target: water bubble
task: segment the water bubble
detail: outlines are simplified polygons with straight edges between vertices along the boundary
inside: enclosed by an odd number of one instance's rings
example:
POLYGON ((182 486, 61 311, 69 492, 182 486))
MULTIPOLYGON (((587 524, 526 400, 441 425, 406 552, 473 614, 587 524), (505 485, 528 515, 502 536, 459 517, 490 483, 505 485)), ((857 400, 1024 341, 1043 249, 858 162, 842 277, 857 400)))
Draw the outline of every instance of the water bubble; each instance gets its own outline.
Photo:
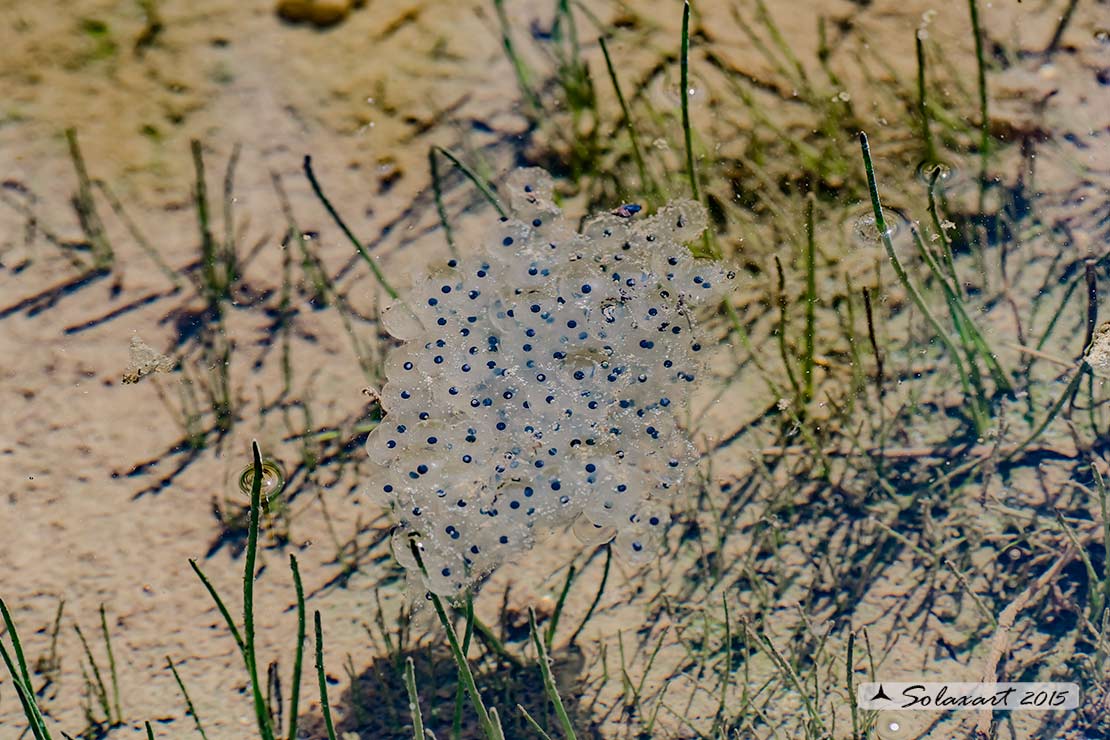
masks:
MULTIPOLYGON (((285 477, 279 462, 266 457, 262 462, 261 496, 263 501, 270 501, 281 493, 285 483, 285 477)), ((238 477, 238 488, 240 492, 247 496, 251 495, 254 478, 254 465, 248 465, 240 473, 238 477)))

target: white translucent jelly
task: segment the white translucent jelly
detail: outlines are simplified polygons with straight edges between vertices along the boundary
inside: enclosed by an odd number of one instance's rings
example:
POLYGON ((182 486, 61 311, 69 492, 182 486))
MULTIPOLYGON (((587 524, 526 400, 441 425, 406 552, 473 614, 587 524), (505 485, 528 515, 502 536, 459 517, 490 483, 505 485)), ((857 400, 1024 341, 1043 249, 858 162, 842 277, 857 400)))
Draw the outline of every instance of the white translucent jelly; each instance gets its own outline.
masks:
POLYGON ((385 418, 368 439, 368 453, 378 467, 371 493, 392 509, 397 523, 393 541, 394 554, 420 588, 451 597, 555 531, 571 527, 587 545, 613 539, 618 554, 634 564, 652 560, 669 519, 668 500, 681 490, 699 458, 676 417, 703 370, 703 351, 692 309, 722 300, 734 276, 718 263, 694 258, 684 244, 700 236, 706 226, 705 209, 693 201, 674 201, 647 219, 595 216, 579 234, 553 203, 551 178, 540 169, 521 169, 508 178, 513 217, 502 220, 473 254, 427 270, 406 297, 383 311, 383 327, 404 344, 390 352, 381 397, 385 418), (409 547, 416 540, 428 575, 423 577, 409 547))

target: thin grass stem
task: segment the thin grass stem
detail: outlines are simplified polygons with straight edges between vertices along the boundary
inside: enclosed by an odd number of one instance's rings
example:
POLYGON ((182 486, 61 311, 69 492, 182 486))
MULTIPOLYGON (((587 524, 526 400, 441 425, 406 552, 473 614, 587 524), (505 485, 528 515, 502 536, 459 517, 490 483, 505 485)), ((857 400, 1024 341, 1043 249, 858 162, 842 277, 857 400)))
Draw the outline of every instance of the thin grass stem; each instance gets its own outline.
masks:
POLYGON ((815 334, 816 304, 817 300, 816 291, 815 239, 814 221, 815 195, 810 191, 806 203, 806 232, 807 236, 806 249, 806 296, 803 371, 804 390, 803 399, 807 403, 813 399, 814 395, 815 334))
POLYGON ((529 607, 529 622, 532 641, 538 655, 539 664, 547 696, 552 703, 567 740, 576 740, 577 736, 559 694, 550 670, 550 659, 541 639, 536 623, 534 608, 529 607))
POLYGON ((971 24, 974 40, 977 65, 977 75, 980 115, 980 199, 979 210, 983 211, 983 202, 990 145, 990 123, 988 109, 988 95, 986 79, 986 68, 983 35, 980 23, 977 0, 968 0, 971 24))
POLYGON ((396 300, 399 296, 395 289, 390 285, 377 263, 343 220, 324 192, 312 169, 311 156, 305 155, 303 162, 303 170, 315 194, 334 221, 340 228, 362 258, 367 264, 378 283, 392 299, 396 300))
POLYGON ((257 441, 252 441, 253 471, 247 545, 246 549, 243 582, 244 646, 244 656, 250 676, 253 701, 259 730, 265 740, 274 740, 271 714, 263 696, 258 676, 255 643, 253 591, 255 575, 259 525, 261 510, 261 490, 263 475, 262 457, 257 441))
MULTIPOLYGON (((946 347, 956 367, 965 396, 972 398, 971 385, 967 371, 962 362, 957 348, 929 309, 915 284, 911 281, 894 249, 879 197, 867 136, 861 130, 859 137, 877 229, 889 259, 900 281, 917 307, 927 319, 940 340, 946 347)), ((987 423, 983 410, 973 402, 970 406, 977 433, 981 434, 985 431, 987 423)))
POLYGON ((440 154, 449 160, 479 191, 483 196, 498 213, 500 217, 507 217, 508 213, 500 201, 489 186, 487 182, 450 150, 440 146, 433 146, 432 151, 440 154))
POLYGON ((306 625, 304 590, 296 557, 291 552, 290 557, 290 566, 295 587, 298 623, 297 630, 297 642, 295 651, 291 690, 289 731, 287 736, 288 740, 297 740, 297 727, 306 625))
POLYGON ((930 126, 930 121, 926 89, 926 63, 924 47, 921 31, 916 31, 915 36, 915 46, 917 58, 917 74, 918 112, 920 120, 922 139, 925 149, 926 164, 936 165, 938 161, 936 149, 930 126))
POLYGON ((680 64, 680 92, 682 123, 685 147, 687 176, 690 184, 692 197, 695 201, 700 201, 700 195, 695 168, 692 135, 689 113, 689 75, 688 71, 689 63, 689 25, 691 9, 689 1, 685 0, 683 8, 681 39, 680 64))
POLYGON ((409 708, 412 716, 413 726, 413 740, 425 740, 425 734, 422 715, 417 691, 413 658, 409 655, 405 662, 404 680, 409 700, 409 708))
POLYGON ((571 565, 568 570, 567 576, 544 636, 544 640, 547 650, 550 650, 552 645, 558 624, 564 605, 576 572, 575 566, 571 565))
POLYGON ((100 606, 100 622, 108 659, 113 693, 113 703, 115 711, 115 721, 117 724, 122 723, 122 715, 120 701, 120 695, 117 670, 107 625, 105 609, 103 603, 100 606))
POLYGON ((622 90, 613 64, 610 56, 605 38, 602 36, 598 38, 609 76, 622 112, 625 127, 629 134, 632 153, 640 179, 641 187, 650 192, 655 192, 657 188, 655 182, 649 178, 629 108, 622 90))
MULTIPOLYGON (((505 740, 500 727, 493 722, 480 696, 468 661, 461 649, 457 635, 448 617, 438 594, 428 591, 438 617, 447 634, 451 651, 456 663, 459 675, 468 692, 473 706, 478 716, 480 725, 487 740, 505 740)), ((414 537, 409 544, 412 552, 422 574, 427 578, 427 571, 417 542, 414 537)))
POLYGON ((182 694, 186 704, 188 714, 192 716, 197 730, 203 740, 207 740, 207 736, 204 729, 198 714, 185 686, 171 658, 166 655, 166 661, 182 694))
POLYGON ((328 699, 323 657, 323 638, 321 622, 321 615, 319 610, 314 610, 315 647, 315 665, 317 673, 322 713, 324 717, 328 739, 336 740, 336 736, 328 699))
POLYGON ((594 613, 602 597, 609 575, 612 559, 612 548, 611 543, 606 543, 605 547, 606 551, 606 557, 601 580, 596 594, 582 621, 569 639, 568 644, 574 644, 577 639, 594 613))

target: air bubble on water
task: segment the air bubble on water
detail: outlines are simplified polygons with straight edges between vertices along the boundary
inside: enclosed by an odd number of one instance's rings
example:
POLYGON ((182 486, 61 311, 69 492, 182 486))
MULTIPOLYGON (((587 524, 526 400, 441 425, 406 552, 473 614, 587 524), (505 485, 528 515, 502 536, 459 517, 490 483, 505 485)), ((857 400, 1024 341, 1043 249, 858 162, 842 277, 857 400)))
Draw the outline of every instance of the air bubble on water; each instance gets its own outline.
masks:
MULTIPOLYGON (((279 495, 284 487, 285 477, 279 462, 269 458, 263 458, 261 468, 262 473, 261 486, 261 499, 267 502, 279 495)), ((244 468, 240 473, 237 480, 238 491, 249 497, 252 493, 252 488, 254 481, 254 468, 253 464, 244 468)))

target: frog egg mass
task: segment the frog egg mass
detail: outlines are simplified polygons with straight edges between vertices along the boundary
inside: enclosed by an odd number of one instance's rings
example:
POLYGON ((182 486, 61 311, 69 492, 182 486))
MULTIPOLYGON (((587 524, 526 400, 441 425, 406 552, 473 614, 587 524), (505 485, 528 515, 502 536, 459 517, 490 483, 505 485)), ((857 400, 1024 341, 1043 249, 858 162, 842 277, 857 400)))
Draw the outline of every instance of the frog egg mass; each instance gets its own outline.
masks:
POLYGON ((703 348, 695 322, 695 308, 720 302, 734 276, 718 263, 694 258, 684 244, 701 235, 707 224, 703 206, 691 201, 675 201, 642 221, 620 211, 592 218, 579 234, 553 203, 551 178, 541 169, 522 169, 510 174, 511 217, 501 220, 474 255, 453 260, 418 277, 409 294, 382 311, 383 326, 403 344, 388 354, 381 397, 384 419, 368 438, 367 449, 376 467, 371 491, 394 512, 393 553, 420 588, 451 597, 553 532, 570 527, 587 544, 615 539, 617 553, 634 564, 652 559, 669 519, 669 501, 690 477, 699 457, 677 418, 701 372, 703 348), (428 575, 421 574, 409 541, 416 541, 428 575))

